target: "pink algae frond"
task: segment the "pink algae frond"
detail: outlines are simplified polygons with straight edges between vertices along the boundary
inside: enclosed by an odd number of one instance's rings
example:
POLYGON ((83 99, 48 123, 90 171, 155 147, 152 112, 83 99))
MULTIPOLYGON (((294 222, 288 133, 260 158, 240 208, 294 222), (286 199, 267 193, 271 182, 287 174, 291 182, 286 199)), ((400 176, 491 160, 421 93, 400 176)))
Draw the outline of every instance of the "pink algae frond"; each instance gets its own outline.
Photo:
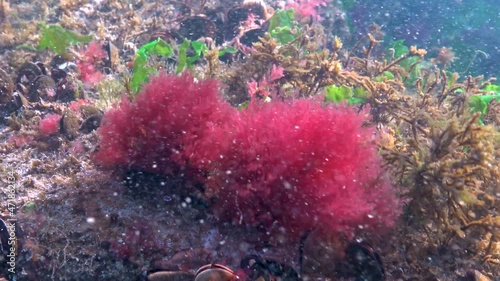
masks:
POLYGON ((252 81, 247 83, 248 93, 252 100, 260 96, 266 98, 270 96, 273 89, 276 85, 276 81, 284 76, 284 69, 279 66, 273 65, 270 71, 259 81, 252 80, 252 81))
POLYGON ((271 82, 281 78, 284 76, 284 68, 280 66, 277 66, 273 64, 273 65, 268 75, 268 80, 271 82))
POLYGON ((247 109, 240 111, 232 107, 220 97, 216 80, 194 82, 192 75, 171 76, 161 72, 147 84, 134 102, 124 98, 120 105, 105 114, 102 125, 98 131, 100 138, 100 149, 94 157, 101 165, 140 169, 165 174, 171 174, 181 171, 195 171, 198 180, 205 185, 205 196, 211 199, 213 212, 221 220, 239 224, 264 226, 268 229, 279 227, 291 235, 297 235, 318 225, 350 235, 358 228, 369 230, 392 227, 399 213, 399 202, 381 166, 381 160, 378 155, 374 129, 361 126, 367 117, 345 106, 325 106, 320 102, 309 99, 299 99, 289 102, 274 100, 268 103, 256 100, 247 109))
POLYGON ((285 8, 290 9, 290 8, 294 9, 297 14, 304 18, 311 18, 318 21, 321 20, 318 10, 322 7, 326 6, 331 0, 288 0, 286 3, 285 8))
POLYGON ((100 61, 106 58, 106 52, 101 44, 93 40, 86 49, 82 51, 80 60, 77 63, 82 81, 91 86, 97 84, 105 75, 98 69, 98 65, 100 61))
POLYGON ((101 165, 112 166, 133 167, 161 173, 170 173, 178 167, 185 164, 182 155, 189 154, 191 150, 195 150, 196 145, 206 137, 214 127, 230 118, 229 114, 234 110, 229 104, 223 102, 219 95, 217 80, 208 80, 195 83, 191 74, 186 73, 180 76, 170 76, 163 72, 149 82, 133 103, 124 97, 120 105, 106 113, 101 127, 98 132, 100 136, 100 150, 94 157, 101 165))
MULTIPOLYGON (((387 178, 384 175, 373 138, 373 129, 362 127, 363 117, 348 108, 325 107, 311 100, 298 100, 291 103, 279 102, 258 105, 240 113, 230 126, 213 139, 223 136, 231 141, 222 161, 214 165, 209 164, 202 169, 213 170, 208 188, 218 199, 214 206, 215 212, 222 218, 236 223, 264 225, 270 227, 277 224, 287 229, 288 233, 297 235, 319 224, 331 229, 341 230, 346 233, 351 233, 360 226, 369 229, 392 226, 398 213, 397 208, 398 203, 387 178)), ((207 149, 213 145, 207 142, 207 149)))
POLYGON ((57 134, 59 131, 61 116, 62 115, 56 114, 48 114, 40 121, 39 128, 40 133, 47 136, 57 134))

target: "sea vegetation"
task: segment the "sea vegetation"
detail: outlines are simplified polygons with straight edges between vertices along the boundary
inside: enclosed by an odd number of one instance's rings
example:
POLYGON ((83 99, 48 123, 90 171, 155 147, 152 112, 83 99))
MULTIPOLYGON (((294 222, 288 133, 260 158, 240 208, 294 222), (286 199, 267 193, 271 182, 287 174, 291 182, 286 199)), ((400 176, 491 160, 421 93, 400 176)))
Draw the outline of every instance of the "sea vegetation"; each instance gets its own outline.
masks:
MULTIPOLYGON (((91 39, 53 24, 41 31, 39 46, 57 55, 45 61, 18 63, 16 80, 0 69, 2 114, 15 136, 8 140, 12 147, 38 146, 48 150, 75 145, 85 136, 97 145, 92 157, 92 163, 126 177, 132 173, 181 178, 190 199, 201 201, 216 220, 264 233, 272 246, 291 238, 297 241, 303 233, 321 233, 323 240, 359 239, 371 241, 384 250, 388 274, 401 279, 438 277, 438 270, 428 259, 447 255, 459 260, 472 260, 487 276, 498 276, 500 260, 500 217, 498 213, 500 188, 500 92, 494 78, 464 76, 448 71, 449 65, 455 58, 451 49, 442 49, 436 58, 427 58, 427 51, 396 40, 388 49, 380 45, 384 37, 381 29, 376 25, 350 47, 345 47, 340 38, 326 33, 320 22, 317 6, 329 5, 331 1, 289 1, 293 6, 269 9, 260 2, 231 7, 227 12, 235 22, 219 22, 201 14, 207 1, 201 1, 200 7, 192 7, 177 15, 164 30, 136 35, 140 47, 131 46, 114 66, 110 63, 111 49, 98 42, 87 44, 91 39), (395 230, 390 240, 384 241, 391 229, 395 230), (49 32, 61 32, 56 37, 49 32)), ((119 257, 137 262, 138 245, 126 247, 115 242, 110 247, 119 257)), ((133 226, 126 234, 145 244, 152 242, 134 236, 133 226)), ((326 245, 341 255, 344 251, 331 245, 318 242, 315 247, 326 245)), ((132 12, 127 25, 136 31, 132 12)), ((72 4, 64 4, 64 13, 71 14, 72 4)), ((154 252, 156 246, 147 245, 147 254, 154 252)), ((332 268, 331 258, 322 261, 332 268)))
MULTIPOLYGON (((362 122, 378 128, 378 150, 405 205, 400 227, 411 245, 414 232, 422 233, 425 252, 437 250, 453 246, 469 251, 491 265, 499 263, 499 248, 498 183, 500 179, 498 105, 493 78, 471 77, 460 78, 457 73, 451 73, 425 60, 426 50, 398 42, 385 53, 378 49, 383 34, 376 25, 349 50, 344 50, 340 39, 334 36, 328 44, 316 38, 325 38, 319 25, 302 25, 292 19, 277 27, 288 30, 292 38, 284 40, 277 32, 267 32, 249 47, 239 48, 246 58, 227 65, 211 54, 212 48, 204 52, 205 60, 198 60, 192 71, 196 77, 218 77, 226 86, 222 87, 225 97, 235 105, 245 105, 240 115, 220 116, 211 121, 212 112, 232 111, 225 104, 203 113, 197 110, 213 103, 213 99, 185 101, 192 103, 188 116, 204 122, 188 121, 185 127, 163 133, 152 127, 156 124, 183 124, 170 120, 184 115, 176 105, 176 113, 155 114, 157 105, 167 102, 162 107, 177 103, 170 94, 181 90, 168 80, 177 79, 162 74, 132 103, 126 100, 109 114, 109 121, 101 129, 103 150, 97 156, 107 164, 138 167, 158 171, 164 163, 151 159, 145 155, 164 155, 162 162, 185 157, 172 162, 181 167, 192 165, 204 177, 206 197, 223 198, 214 204, 216 213, 230 216, 233 222, 266 222, 264 214, 269 214, 270 223, 277 218, 270 204, 267 208, 265 201, 271 196, 273 202, 288 202, 283 192, 273 187, 276 179, 279 186, 294 180, 300 185, 303 181, 299 176, 306 166, 294 168, 301 160, 320 166, 325 180, 335 179, 338 168, 357 165, 360 169, 365 161, 346 158, 350 152, 339 150, 343 164, 337 168, 325 165, 321 151, 299 150, 292 148, 295 133, 278 124, 293 123, 308 133, 298 139, 325 149, 348 146, 336 144, 334 135, 324 140, 318 136, 331 134, 333 129, 342 131, 347 140, 349 124, 358 118, 345 113, 326 122, 333 126, 322 133, 308 128, 330 114, 326 107, 317 108, 310 99, 325 94, 325 103, 346 101, 361 114, 367 109, 372 117, 362 122), (129 121, 139 120, 134 133, 122 120, 131 114, 129 121), (154 93, 164 91, 170 101, 159 101, 154 93), (206 122, 210 128, 189 129, 195 122, 197 126, 206 122), (178 142, 170 143, 166 134, 175 134, 178 142), (271 105, 251 105, 260 98, 271 105), (156 142, 160 144, 161 153, 150 147, 156 142), (259 215, 251 212, 258 204, 257 210, 268 210, 259 215), (140 112, 141 104, 149 104, 147 112, 140 112), (277 157, 265 160, 265 150, 277 157), (228 118, 239 125, 229 125, 223 120, 228 118), (223 142, 224 136, 234 140, 233 144, 223 142), (120 139, 121 147, 112 143, 112 139, 120 139), (130 140, 138 141, 137 145, 124 145, 130 140), (269 79, 278 68, 281 75, 269 79), (208 134, 213 142, 201 140, 208 134), (198 155, 201 151, 218 155, 198 155), (281 163, 293 170, 280 169, 281 163), (226 210, 236 210, 237 214, 230 215, 226 210), (215 147, 228 147, 222 153, 215 147), (304 155, 316 155, 306 161, 304 155), (223 128, 218 137, 216 127, 223 128), (132 147, 146 149, 141 152, 132 147), (303 155, 296 159, 292 154, 303 155), (120 137, 125 132, 129 137, 120 137)), ((279 210, 283 226, 294 220, 302 231, 312 226, 287 211, 279 210)), ((296 200, 312 191, 311 186, 323 186, 317 181, 293 196, 296 200)), ((210 89, 215 86, 192 86, 188 75, 181 78, 187 87, 185 93, 192 87, 210 89)), ((379 189, 385 199, 392 197, 379 189)), ((361 192, 353 197, 362 200, 361 192)), ((359 202, 356 208, 367 204, 359 202)))
POLYGON ((96 155, 97 162, 106 166, 142 170, 168 175, 182 174, 186 177, 199 179, 204 184, 203 196, 210 201, 215 215, 219 220, 242 225, 259 226, 269 233, 274 233, 279 229, 285 235, 299 237, 305 232, 319 225, 333 231, 339 231, 350 238, 360 225, 365 229, 393 227, 399 206, 386 176, 381 167, 376 145, 372 139, 373 129, 361 127, 366 116, 346 108, 333 106, 323 107, 320 100, 300 99, 292 102, 272 101, 268 103, 257 102, 240 111, 222 99, 215 81, 193 82, 192 75, 170 76, 161 73, 151 81, 132 103, 124 99, 119 107, 107 112, 98 133, 100 137, 100 148, 96 155))

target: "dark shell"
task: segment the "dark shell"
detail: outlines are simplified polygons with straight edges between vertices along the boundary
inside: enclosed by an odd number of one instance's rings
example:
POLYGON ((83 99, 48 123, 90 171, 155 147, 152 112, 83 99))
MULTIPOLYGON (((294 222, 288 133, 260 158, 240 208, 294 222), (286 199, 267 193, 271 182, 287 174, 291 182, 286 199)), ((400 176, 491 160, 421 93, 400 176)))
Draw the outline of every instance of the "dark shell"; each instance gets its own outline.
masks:
POLYGON ((217 28, 214 22, 205 16, 201 15, 190 17, 180 23, 180 27, 178 33, 183 37, 191 41, 196 40, 203 37, 207 37, 214 38, 217 28))
POLYGON ((11 112, 15 111, 24 106, 26 108, 28 107, 29 103, 29 102, 25 97, 24 95, 18 92, 14 92, 12 102, 6 105, 13 109, 12 110, 11 112))
POLYGON ((103 114, 103 112, 101 110, 94 106, 90 105, 81 105, 80 107, 80 111, 82 115, 83 119, 90 118, 88 117, 94 116, 98 116, 103 114))
POLYGON ((219 264, 210 264, 203 266, 197 270, 196 275, 194 281, 234 281, 238 280, 238 276, 229 268, 219 264))
POLYGON ((107 53, 107 57, 104 61, 104 68, 108 75, 112 71, 110 70, 115 70, 120 61, 119 49, 112 43, 110 41, 106 41, 103 46, 105 50, 107 53))
POLYGON ((26 63, 22 65, 18 72, 18 77, 17 75, 16 83, 18 83, 29 84, 35 80, 35 78, 41 75, 45 75, 48 73, 47 72, 43 64, 39 62, 34 63, 32 62, 26 62, 26 63))
POLYGON ((25 96, 29 95, 30 89, 30 88, 21 83, 20 83, 16 84, 17 93, 18 92, 25 96))
POLYGON ((255 43, 260 42, 259 37, 264 37, 264 36, 266 32, 264 29, 260 28, 258 29, 254 29, 246 31, 241 37, 239 42, 247 46, 252 46, 254 42, 255 43))
POLYGON ((51 136, 47 139, 42 142, 39 143, 39 148, 43 150, 43 149, 48 150, 55 150, 59 148, 63 144, 63 140, 57 135, 53 136, 51 136))
POLYGON ((60 55, 58 55, 53 57, 50 64, 51 74, 51 76, 57 84, 60 80, 66 78, 69 72, 75 72, 77 68, 76 64, 71 61, 60 55))
POLYGON ((14 92, 12 96, 12 100, 9 102, 4 104, 0 104, 0 124, 6 124, 12 119, 8 117, 11 115, 11 114, 19 109, 24 106, 26 108, 28 107, 29 103, 27 99, 19 92, 14 92))
POLYGON ((217 43, 218 44, 223 44, 224 42, 224 13, 222 9, 204 9, 204 14, 209 20, 215 24, 216 28, 215 38, 213 37, 217 43))
POLYGON ((15 88, 12 80, 10 77, 4 70, 0 69, 0 104, 4 104, 9 102, 12 101, 12 95, 15 88))
POLYGON ((69 60, 64 57, 65 56, 59 55, 57 55, 53 57, 50 63, 50 68, 52 69, 58 67, 63 64, 67 62, 69 60))
POLYGON ((85 119, 80 127, 79 131, 85 134, 91 133, 92 131, 96 130, 100 126, 102 118, 102 115, 94 115, 85 119))
POLYGON ((347 276, 354 277, 358 280, 375 281, 381 281, 385 280, 385 270, 380 256, 372 247, 365 243, 352 242, 346 249, 343 270, 347 276))
POLYGON ((68 140, 73 140, 78 136, 78 132, 80 127, 80 122, 75 112, 71 111, 66 111, 61 119, 60 127, 61 129, 62 134, 66 136, 68 140))
POLYGON ((295 281, 299 281, 300 279, 298 273, 291 266, 283 264, 273 260, 263 258, 257 255, 248 255, 243 258, 240 263, 240 267, 245 273, 248 278, 253 281, 258 280, 263 280, 268 281, 272 280, 295 281))
POLYGON ((57 83, 56 90, 56 100, 64 102, 69 102, 74 100, 77 99, 82 91, 81 87, 74 81, 69 76, 67 77, 62 79, 57 83))
POLYGON ((45 101, 55 101, 56 97, 55 87, 56 85, 55 81, 49 76, 45 75, 41 75, 36 77, 31 86, 29 95, 27 97, 29 101, 33 102, 37 102, 41 99, 45 101))
POLYGON ((243 22, 247 20, 250 14, 256 15, 256 18, 263 20, 267 20, 267 9, 262 2, 255 1, 236 6, 230 9, 227 13, 226 26, 226 30, 225 39, 228 41, 235 37, 239 34, 239 28, 243 22))

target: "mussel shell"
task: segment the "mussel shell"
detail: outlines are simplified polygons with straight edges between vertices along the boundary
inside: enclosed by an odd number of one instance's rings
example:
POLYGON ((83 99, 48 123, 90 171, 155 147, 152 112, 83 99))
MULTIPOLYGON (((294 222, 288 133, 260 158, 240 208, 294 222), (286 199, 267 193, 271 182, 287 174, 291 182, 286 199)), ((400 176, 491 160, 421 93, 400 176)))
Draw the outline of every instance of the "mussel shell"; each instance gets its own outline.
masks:
POLYGON ((230 269, 224 266, 217 264, 210 264, 201 267, 196 273, 196 277, 195 277, 194 281, 235 281, 239 279, 237 275, 230 269))
POLYGON ((257 255, 247 255, 242 259, 240 263, 240 267, 245 273, 248 278, 253 281, 258 280, 266 280, 264 281, 276 280, 276 279, 284 281, 299 281, 300 279, 297 271, 290 266, 270 259, 266 259, 257 255))
POLYGON ((17 75, 16 83, 21 83, 28 84, 34 81, 36 77, 47 74, 47 72, 43 64, 39 62, 26 62, 26 63, 22 65, 18 72, 18 77, 17 75))
POLYGON ((224 42, 224 13, 222 9, 208 9, 208 8, 204 10, 204 14, 209 20, 215 24, 216 28, 215 37, 211 37, 214 38, 217 44, 223 44, 224 42))
POLYGON ((88 118, 92 116, 96 116, 103 115, 103 112, 98 108, 94 106, 90 105, 84 105, 86 104, 82 105, 81 105, 79 109, 82 115, 83 119, 84 119, 88 118))
POLYGON ((65 102, 69 102, 74 100, 78 98, 79 94, 82 90, 77 83, 70 79, 72 78, 68 76, 68 77, 62 79, 57 83, 56 88, 56 94, 57 98, 55 98, 59 101, 65 102))
POLYGON ((180 23, 180 27, 178 33, 183 37, 191 41, 196 40, 200 38, 205 37, 215 38, 217 28, 215 23, 205 16, 201 15, 190 17, 180 23))
POLYGON ((78 137, 78 133, 80 126, 80 122, 78 117, 75 112, 67 110, 63 115, 60 122, 60 126, 62 134, 65 135, 68 140, 73 140, 78 137))
POLYGON ((260 42, 259 37, 264 37, 264 36, 266 32, 264 29, 260 28, 256 29, 254 29, 246 31, 241 37, 239 42, 247 46, 252 46, 254 42, 255 43, 260 42))
POLYGON ((67 70, 68 60, 62 56, 61 55, 57 55, 52 58, 50 65, 51 72, 51 76, 54 80, 55 82, 59 82, 61 79, 66 78, 67 74, 67 70))
POLYGON ((36 102, 41 99, 45 101, 55 101, 56 95, 55 89, 56 85, 55 81, 50 76, 44 75, 38 75, 32 83, 28 97, 27 95, 28 100, 32 102, 36 102))
POLYGON ((111 70, 116 70, 116 67, 119 65, 120 61, 119 49, 111 42, 109 41, 105 41, 103 47, 107 53, 107 57, 104 61, 104 68, 107 72, 111 72, 111 70))
POLYGON ((100 126, 102 118, 102 115, 94 115, 85 119, 82 123, 80 127, 79 131, 85 134, 91 133, 92 131, 96 130, 100 126))
POLYGON ((29 104, 28 100, 19 92, 14 92, 12 96, 12 100, 9 102, 4 104, 0 104, 0 124, 8 124, 10 119, 12 118, 8 118, 16 111, 23 107, 27 108, 29 104))
POLYGON ((385 270, 380 256, 372 247, 365 243, 354 242, 349 244, 345 251, 344 268, 344 274, 356 278, 356 280, 373 281, 381 281, 385 280, 385 270))
POLYGON ((258 1, 250 2, 240 5, 234 7, 230 9, 227 13, 226 26, 226 30, 225 39, 228 41, 235 37, 239 34, 239 28, 241 24, 247 20, 250 14, 254 15, 258 18, 263 20, 267 20, 267 9, 263 3, 258 1))
POLYGON ((14 91, 14 84, 11 78, 10 77, 4 70, 0 69, 0 104, 4 104, 12 101, 12 95, 14 91))
POLYGON ((51 69, 60 67, 63 64, 69 61, 68 60, 68 59, 61 55, 57 55, 53 57, 50 63, 50 67, 51 69))
POLYGON ((66 78, 67 76, 67 72, 58 68, 53 68, 51 71, 51 77, 52 77, 54 81, 59 82, 61 80, 66 78))

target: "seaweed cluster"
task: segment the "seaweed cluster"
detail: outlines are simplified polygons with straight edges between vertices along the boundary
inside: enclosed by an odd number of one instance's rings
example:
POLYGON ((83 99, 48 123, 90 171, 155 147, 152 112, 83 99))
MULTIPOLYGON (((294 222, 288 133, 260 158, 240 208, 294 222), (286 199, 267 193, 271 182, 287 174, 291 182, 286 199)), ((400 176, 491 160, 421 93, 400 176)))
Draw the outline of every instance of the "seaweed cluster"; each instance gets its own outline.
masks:
POLYGON ((334 38, 329 49, 318 50, 326 45, 313 39, 320 37, 314 25, 297 27, 295 39, 284 43, 269 33, 262 37, 246 55, 246 59, 240 64, 225 66, 218 76, 227 83, 226 94, 230 99, 238 96, 235 103, 241 103, 246 99, 240 95, 252 79, 261 79, 275 66, 283 68, 283 76, 275 84, 274 97, 309 96, 320 93, 329 85, 349 88, 364 101, 355 106, 360 108, 368 107, 372 116, 371 123, 378 126, 382 135, 380 143, 380 152, 393 176, 394 182, 401 187, 401 197, 408 201, 402 222, 409 225, 405 230, 407 239, 412 239, 412 230, 423 233, 427 252, 451 247, 468 251, 493 267, 499 262, 499 236, 498 196, 500 176, 499 159, 498 103, 495 98, 487 100, 482 111, 478 111, 474 104, 491 92, 491 84, 496 80, 470 76, 460 79, 458 73, 451 73, 423 59, 427 52, 414 46, 389 50, 384 55, 377 49, 383 34, 376 26, 349 50, 342 50, 340 39, 334 38))
POLYGON ((177 175, 203 182, 202 198, 207 200, 216 218, 220 221, 261 228, 268 236, 283 235, 297 238, 304 232, 319 226, 352 238, 358 227, 376 232, 393 226, 398 210, 398 203, 380 165, 380 160, 376 154, 376 146, 372 140, 373 130, 361 126, 366 117, 346 108, 330 106, 324 108, 319 101, 300 99, 291 102, 273 101, 269 103, 255 101, 246 109, 239 111, 221 98, 215 82, 209 80, 195 83, 190 75, 170 76, 161 73, 148 83, 133 102, 124 99, 120 106, 106 113, 98 133, 100 137, 100 148, 95 156, 98 163, 108 167, 142 170, 170 176, 177 175))
MULTIPOLYGON (((411 46, 407 54, 387 63, 375 63, 376 67, 372 70, 362 67, 357 72, 365 71, 372 80, 385 71, 395 74, 393 79, 384 78, 384 83, 375 83, 376 89, 369 83, 362 86, 370 93, 366 99, 376 122, 388 129, 387 133, 392 140, 381 144, 381 153, 409 198, 408 213, 439 243, 448 243, 450 238, 455 235, 464 238, 466 230, 472 227, 478 227, 491 238, 490 247, 498 234, 497 197, 500 173, 499 160, 499 139, 498 124, 493 121, 487 121, 488 125, 484 125, 480 122, 481 112, 475 112, 471 106, 475 97, 480 97, 486 94, 485 88, 496 80, 490 79, 485 81, 483 77, 468 77, 462 82, 458 82, 458 75, 448 73, 435 67, 420 70, 420 74, 408 91, 403 85, 409 78, 410 73, 395 63, 414 55, 421 56, 426 53, 411 46)), ((486 115, 496 116, 495 107, 496 102, 492 100, 486 115)), ((367 66, 369 59, 357 59, 367 66)), ((415 62, 410 70, 417 68, 419 62, 415 62)), ((373 41, 370 37, 370 46, 373 41)))
MULTIPOLYGON (((103 15, 78 1, 62 1, 61 7, 45 14, 62 15, 61 26, 49 25, 40 29, 39 49, 25 45, 16 50, 0 66, 0 112, 8 128, 2 135, 1 153, 9 156, 21 151, 24 155, 46 154, 65 163, 53 164, 35 158, 26 170, 32 177, 47 176, 43 181, 56 186, 74 186, 79 192, 67 189, 62 197, 80 202, 78 195, 102 209, 97 216, 87 206, 74 207, 75 213, 64 213, 69 228, 79 211, 99 222, 85 226, 90 245, 113 251, 112 257, 99 253, 101 259, 125 260, 138 268, 166 268, 161 261, 168 255, 175 258, 174 249, 157 249, 176 236, 173 248, 181 253, 182 233, 167 232, 160 223, 192 233, 184 220, 197 225, 200 221, 223 220, 237 225, 246 224, 247 238, 264 247, 283 246, 292 231, 295 236, 316 226, 304 244, 302 272, 310 276, 337 278, 342 274, 339 264, 364 271, 363 264, 353 258, 359 251, 372 260, 384 259, 385 268, 378 261, 371 277, 381 280, 387 276, 403 279, 436 279, 453 273, 469 280, 478 280, 481 272, 490 277, 500 275, 500 164, 500 88, 492 78, 465 76, 447 71, 455 56, 449 48, 441 48, 436 58, 428 59, 426 50, 397 41, 388 50, 380 46, 385 34, 376 25, 348 48, 315 14, 303 16, 320 4, 335 5, 334 1, 292 1, 300 10, 300 4, 310 3, 302 12, 267 6, 261 1, 245 1, 241 4, 206 1, 169 2, 166 6, 142 0, 129 6, 112 1, 101 4, 103 15), (150 203, 145 190, 142 198, 132 197, 114 177, 122 175, 126 186, 150 187, 146 182, 128 183, 133 173, 152 175, 161 198, 138 212, 133 206, 150 203), (326 187, 343 185, 352 189, 349 199, 357 204, 342 205, 338 195, 326 187), (389 243, 383 229, 394 224, 397 202, 405 202, 389 243), (98 40, 85 49, 74 45, 88 43, 91 37, 78 35, 93 29, 98 40), (377 247, 348 248, 352 238, 373 243, 377 247), (130 221, 117 215, 122 205, 137 212, 130 221), (155 218, 147 227, 135 224, 148 215, 155 218), (107 24, 124 23, 110 31, 99 18, 107 17, 107 24), (85 184, 107 200, 85 193, 85 184), (100 181, 89 184, 88 174, 100 174, 100 181), (106 174, 96 163, 115 169, 114 174, 106 174), (257 232, 277 238, 263 241, 257 232), (335 219, 325 210, 344 214, 335 219), (383 198, 390 200, 387 209, 380 204, 383 198), (159 236, 149 226, 165 230, 159 236), (108 208, 115 212, 112 219, 106 217, 108 208), (327 222, 325 227, 317 227, 319 219, 327 222), (67 178, 47 174, 69 173, 67 178), (378 192, 370 202, 369 190, 378 192), (153 211, 159 206, 168 216, 153 211), (397 187, 397 199, 389 186, 397 187), (379 214, 376 221, 370 220, 373 213, 379 214), (340 227, 343 235, 330 230, 340 227), (113 201, 116 192, 124 197, 113 201), (119 239, 121 231, 129 241, 119 239), (107 239, 100 244, 100 234, 107 239), (179 207, 170 209, 174 201, 179 207)), ((70 240, 63 230, 49 232, 48 226, 25 225, 30 235, 20 246, 26 261, 32 254, 39 271, 45 256, 60 262, 59 251, 42 250, 39 243, 63 244, 70 240)), ((8 36, 21 27, 9 13, 7 2, 0 1, 0 20, 8 36)), ((25 32, 20 37, 1 40, 0 48, 38 41, 25 32)), ((53 216, 61 212, 56 195, 37 209, 53 216)), ((23 185, 36 190, 41 181, 29 179, 23 185)), ((38 217, 27 211, 23 219, 33 222, 38 217)), ((239 231, 234 227, 224 239, 239 231)), ((67 251, 79 251, 73 244, 67 251)))

